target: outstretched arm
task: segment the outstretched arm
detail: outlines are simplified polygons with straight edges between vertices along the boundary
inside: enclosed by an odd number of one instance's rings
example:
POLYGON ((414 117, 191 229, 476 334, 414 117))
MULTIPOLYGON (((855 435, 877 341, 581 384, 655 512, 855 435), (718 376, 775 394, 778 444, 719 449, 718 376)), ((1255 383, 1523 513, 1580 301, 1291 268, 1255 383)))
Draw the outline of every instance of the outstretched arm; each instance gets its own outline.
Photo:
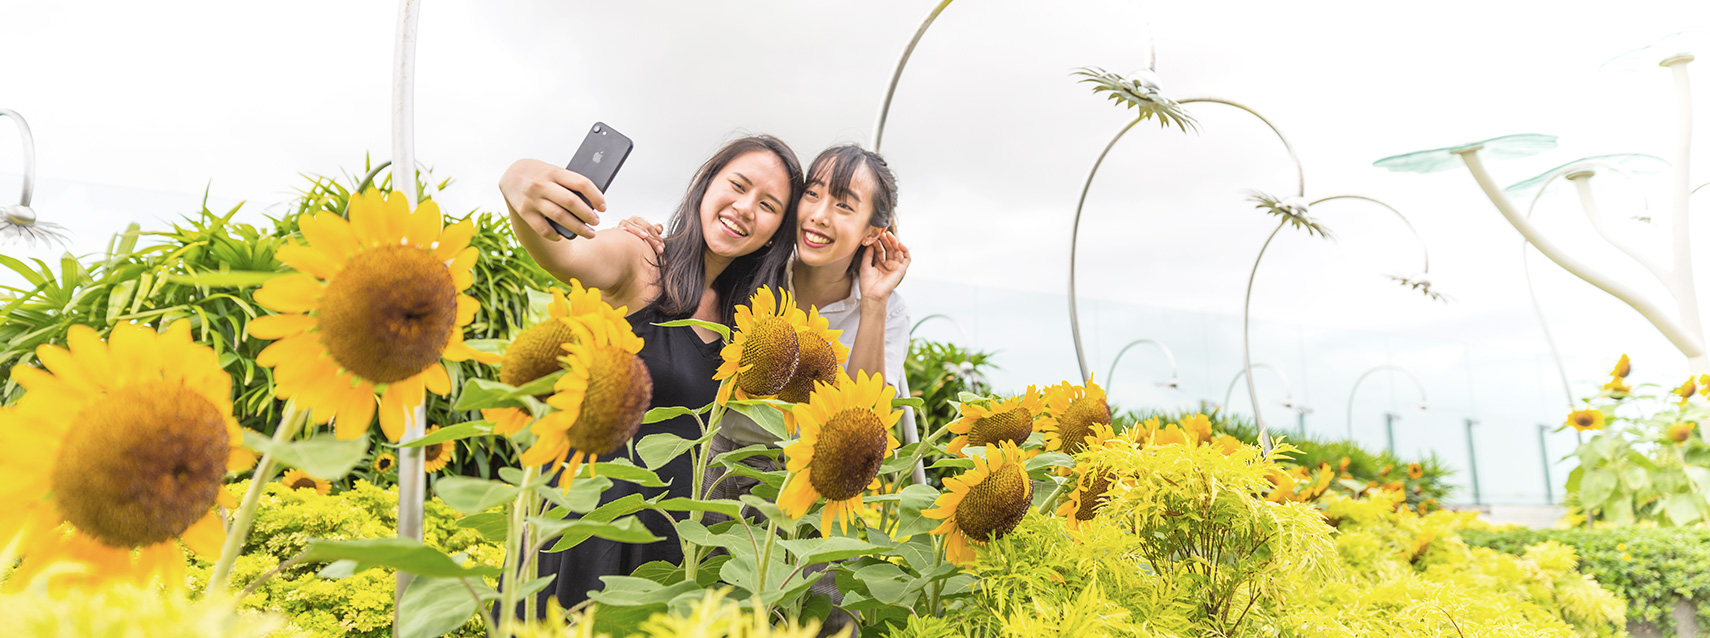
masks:
POLYGON ((524 159, 516 162, 503 174, 499 185, 508 207, 513 231, 520 243, 545 270, 561 281, 578 280, 585 286, 599 288, 608 303, 638 308, 651 299, 653 286, 648 258, 653 254, 646 242, 618 228, 597 232, 591 226, 599 222, 598 210, 605 210, 604 196, 583 175, 536 160, 524 159), (549 218, 579 235, 574 241, 560 237, 548 223, 549 218), (588 197, 588 203, 577 196, 578 191, 588 197))

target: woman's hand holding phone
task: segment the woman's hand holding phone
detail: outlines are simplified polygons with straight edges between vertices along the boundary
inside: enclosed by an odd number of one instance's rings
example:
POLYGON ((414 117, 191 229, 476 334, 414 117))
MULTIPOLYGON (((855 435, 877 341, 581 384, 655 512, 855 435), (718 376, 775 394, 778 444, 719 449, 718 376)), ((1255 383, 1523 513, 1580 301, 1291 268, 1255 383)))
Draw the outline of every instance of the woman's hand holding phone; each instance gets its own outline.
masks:
POLYGON ((507 169, 501 178, 499 187, 511 212, 536 232, 551 241, 558 241, 562 238, 547 221, 553 220, 576 234, 591 239, 596 235, 592 226, 599 223, 598 211, 604 211, 606 207, 603 193, 583 175, 539 160, 525 159, 516 162, 507 169), (586 203, 577 193, 587 197, 586 203))

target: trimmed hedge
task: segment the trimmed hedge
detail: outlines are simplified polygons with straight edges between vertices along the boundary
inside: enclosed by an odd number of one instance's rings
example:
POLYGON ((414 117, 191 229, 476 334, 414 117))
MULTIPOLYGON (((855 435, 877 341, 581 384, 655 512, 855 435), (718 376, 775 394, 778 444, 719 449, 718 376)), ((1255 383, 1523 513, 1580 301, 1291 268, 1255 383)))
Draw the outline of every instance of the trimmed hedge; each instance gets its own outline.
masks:
POLYGON ((1511 554, 1523 554, 1527 546, 1550 540, 1576 547, 1581 559, 1581 572, 1593 575, 1601 585, 1627 599, 1629 620, 1649 623, 1662 629, 1668 637, 1677 634, 1670 612, 1675 597, 1689 599, 1696 605, 1699 629, 1710 629, 1710 528, 1640 528, 1545 530, 1518 528, 1462 531, 1462 537, 1469 545, 1486 547, 1511 554))

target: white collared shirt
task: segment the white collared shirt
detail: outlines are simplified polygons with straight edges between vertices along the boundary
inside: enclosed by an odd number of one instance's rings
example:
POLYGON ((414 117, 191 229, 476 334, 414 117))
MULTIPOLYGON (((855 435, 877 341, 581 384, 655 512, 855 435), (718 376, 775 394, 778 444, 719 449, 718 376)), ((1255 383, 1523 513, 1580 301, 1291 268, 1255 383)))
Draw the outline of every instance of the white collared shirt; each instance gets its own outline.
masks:
MULTIPOLYGON (((897 390, 897 397, 911 396, 904 370, 909 343, 910 318, 906 304, 900 295, 893 291, 887 300, 884 336, 885 363, 884 380, 897 390)), ((818 309, 819 315, 827 320, 831 330, 840 330, 838 341, 847 347, 853 348, 861 318, 861 294, 858 283, 852 279, 849 296, 818 309)), ((778 443, 770 434, 742 414, 732 411, 723 416, 721 434, 743 447, 759 443, 774 445, 778 443)), ((913 427, 915 422, 913 410, 904 408, 900 425, 904 428, 913 427)), ((785 281, 790 283, 793 295, 793 263, 787 268, 785 281)))

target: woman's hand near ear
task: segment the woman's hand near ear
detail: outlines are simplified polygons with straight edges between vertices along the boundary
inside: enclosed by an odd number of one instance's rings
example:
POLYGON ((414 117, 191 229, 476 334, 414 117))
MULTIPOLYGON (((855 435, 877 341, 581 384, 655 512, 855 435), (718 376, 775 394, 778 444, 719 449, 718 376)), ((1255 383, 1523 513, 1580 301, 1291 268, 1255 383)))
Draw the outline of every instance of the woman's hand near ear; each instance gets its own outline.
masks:
POLYGON ((911 260, 908 248, 887 230, 881 233, 861 258, 858 280, 863 302, 873 301, 882 305, 903 279, 911 260))

